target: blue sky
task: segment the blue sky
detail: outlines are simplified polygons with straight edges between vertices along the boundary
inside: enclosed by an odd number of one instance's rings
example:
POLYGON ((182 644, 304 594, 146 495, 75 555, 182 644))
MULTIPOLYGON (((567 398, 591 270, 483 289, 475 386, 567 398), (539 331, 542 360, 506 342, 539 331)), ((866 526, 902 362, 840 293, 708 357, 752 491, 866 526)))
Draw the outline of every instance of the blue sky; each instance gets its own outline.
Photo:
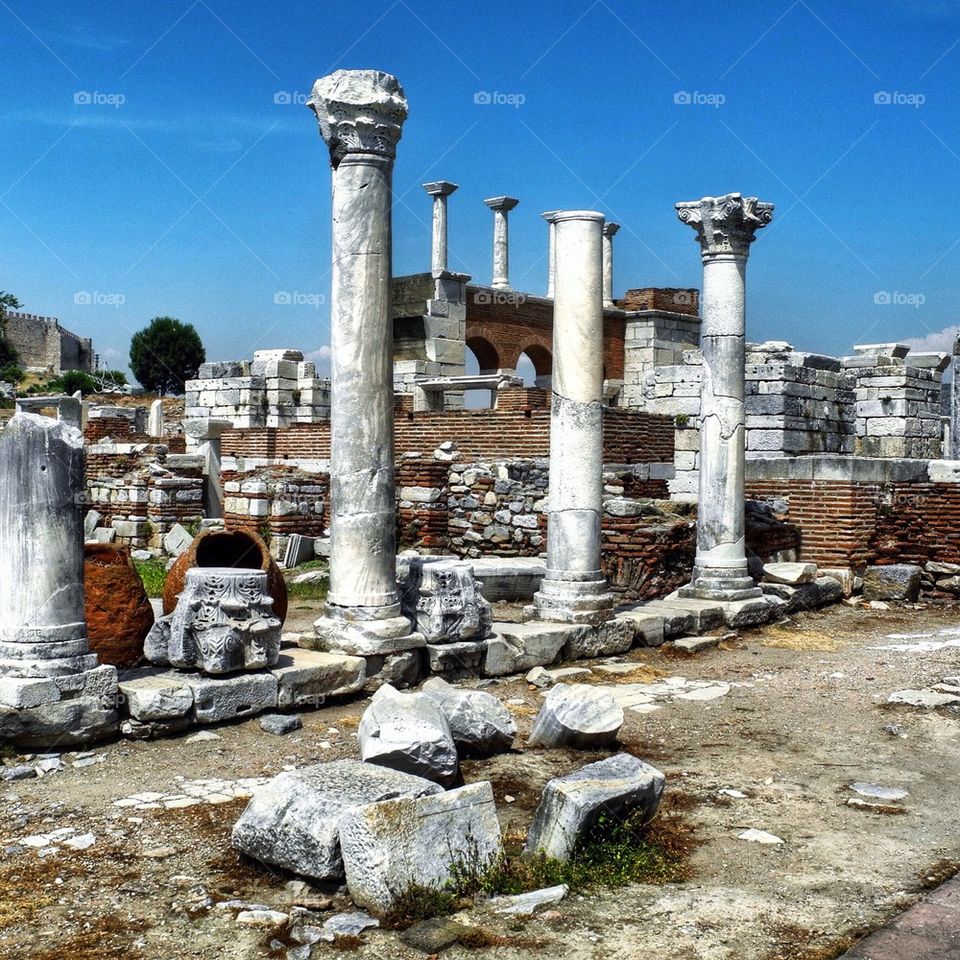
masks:
POLYGON ((953 214, 960 171, 960 5, 942 0, 849 4, 789 0, 718 5, 681 0, 671 4, 586 0, 526 3, 401 0, 254 4, 232 0, 158 0, 152 4, 0 0, 4 145, 0 161, 0 288, 15 292, 31 312, 59 317, 68 328, 92 337, 106 364, 125 367, 130 335, 155 315, 168 314, 196 324, 211 359, 248 358, 256 348, 297 347, 322 359, 328 340, 330 173, 315 121, 303 102, 315 78, 337 68, 377 67, 398 75, 411 105, 395 170, 395 273, 428 269, 430 202, 419 184, 449 178, 462 186, 450 200, 451 267, 490 281, 491 218, 482 198, 507 192, 522 200, 511 216, 511 274, 515 288, 542 294, 546 280, 546 227, 539 214, 547 209, 592 208, 623 224, 615 242, 615 286, 699 286, 700 268, 693 232, 675 219, 674 202, 737 190, 776 203, 775 220, 754 243, 748 274, 748 334, 753 339, 787 339, 800 348, 840 355, 855 343, 914 338, 939 347, 959 319, 960 218, 953 214), (475 104, 480 91, 509 95, 510 103, 475 104), (292 305, 274 303, 280 291, 298 295, 292 305))

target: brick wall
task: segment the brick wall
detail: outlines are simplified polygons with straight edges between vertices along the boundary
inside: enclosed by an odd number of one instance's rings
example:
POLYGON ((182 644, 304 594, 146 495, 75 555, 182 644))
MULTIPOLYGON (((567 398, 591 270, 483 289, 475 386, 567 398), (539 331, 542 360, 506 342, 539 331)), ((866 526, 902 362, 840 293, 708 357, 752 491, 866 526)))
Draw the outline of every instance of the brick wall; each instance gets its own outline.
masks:
MULTIPOLYGON (((407 453, 429 454, 445 441, 456 441, 463 461, 545 456, 549 455, 549 409, 514 411, 471 410, 441 413, 397 413, 395 421, 396 456, 400 457, 407 453)), ((672 418, 607 407, 604 411, 604 461, 610 463, 667 463, 673 460, 674 425, 672 418)), ((276 459, 328 459, 330 455, 330 425, 326 422, 308 424, 295 424, 283 430, 268 428, 227 431, 222 438, 222 455, 276 459)))
POLYGON ((781 499, 787 502, 789 520, 801 529, 800 558, 824 566, 849 566, 860 569, 869 564, 945 562, 960 563, 960 484, 920 482, 853 482, 845 480, 787 480, 749 481, 746 495, 753 499, 781 499))

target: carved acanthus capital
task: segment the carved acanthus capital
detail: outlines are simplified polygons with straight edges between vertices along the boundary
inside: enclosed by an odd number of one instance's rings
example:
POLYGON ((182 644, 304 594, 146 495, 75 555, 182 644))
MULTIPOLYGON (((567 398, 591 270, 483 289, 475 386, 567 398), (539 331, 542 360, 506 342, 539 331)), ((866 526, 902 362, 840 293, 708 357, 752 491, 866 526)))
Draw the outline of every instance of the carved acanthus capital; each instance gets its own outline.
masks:
POLYGON ((720 197, 705 197, 700 200, 675 204, 679 219, 695 229, 704 259, 723 256, 747 257, 757 230, 767 225, 772 219, 774 207, 772 203, 760 201, 755 197, 743 197, 737 192, 720 197))
POLYGON ((388 73, 372 70, 339 70, 317 80, 307 103, 318 119, 321 135, 330 149, 331 161, 335 168, 348 153, 370 153, 393 160, 403 124, 408 114, 407 100, 397 79, 388 73))

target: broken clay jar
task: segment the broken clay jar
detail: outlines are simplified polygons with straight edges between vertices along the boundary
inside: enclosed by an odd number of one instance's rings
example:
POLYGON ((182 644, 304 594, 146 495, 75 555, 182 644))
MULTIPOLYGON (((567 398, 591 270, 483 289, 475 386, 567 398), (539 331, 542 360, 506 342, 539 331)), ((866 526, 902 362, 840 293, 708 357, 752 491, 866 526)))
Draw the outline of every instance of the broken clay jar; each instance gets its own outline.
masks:
POLYGON ((87 543, 84 549, 85 616, 90 649, 98 655, 100 663, 125 668, 134 666, 143 659, 144 640, 154 623, 154 613, 139 575, 131 559, 129 549, 120 545, 87 543))
POLYGON ((176 607, 178 597, 184 588, 187 571, 195 567, 263 570, 267 575, 267 591, 273 600, 273 616, 277 617, 282 625, 286 617, 288 601, 286 584, 281 570, 270 554, 269 549, 261 537, 252 531, 246 530, 224 531, 212 530, 201 532, 175 562, 169 571, 163 593, 163 610, 165 615, 171 614, 176 607))

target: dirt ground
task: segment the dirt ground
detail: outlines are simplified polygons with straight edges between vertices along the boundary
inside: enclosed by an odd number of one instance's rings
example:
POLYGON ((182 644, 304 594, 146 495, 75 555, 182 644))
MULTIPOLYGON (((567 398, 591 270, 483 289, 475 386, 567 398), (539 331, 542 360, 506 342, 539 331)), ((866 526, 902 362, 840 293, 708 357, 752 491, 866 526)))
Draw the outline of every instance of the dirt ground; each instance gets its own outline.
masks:
MULTIPOLYGON (((960 608, 936 607, 870 611, 842 606, 753 632, 704 653, 682 658, 665 650, 637 650, 628 657, 672 676, 729 682, 730 694, 708 702, 674 700, 652 714, 627 713, 621 747, 663 769, 699 840, 686 883, 635 886, 568 898, 549 915, 501 927, 505 945, 482 949, 450 948, 443 957, 562 957, 622 960, 822 960, 837 956, 855 940, 913 903, 922 891, 956 872, 960 857, 954 785, 960 775, 960 712, 886 706, 886 695, 897 689, 928 686, 960 671, 960 649, 942 642, 960 642, 960 608), (886 813, 846 805, 856 780, 905 789, 910 795, 886 813), (772 846, 738 839, 749 828, 767 831, 785 842, 772 846)), ((256 720, 216 728, 219 740, 187 743, 188 735, 157 742, 118 741, 95 748, 104 761, 60 772, 0 787, 0 956, 6 960, 227 960, 286 955, 270 946, 274 932, 242 926, 215 902, 242 899, 285 910, 292 903, 286 877, 241 859, 229 848, 229 832, 245 800, 170 809, 131 810, 114 802, 137 792, 179 793, 184 781, 270 776, 291 765, 356 756, 355 729, 365 702, 361 699, 303 715, 304 729, 282 738, 263 733, 256 720), (92 847, 42 857, 21 839, 67 827, 96 836, 92 847)), ((523 748, 541 693, 516 680, 486 687, 503 700, 524 697, 525 706, 513 706, 521 733, 512 754, 464 764, 465 781, 492 779, 505 832, 525 831, 544 782, 599 756, 523 748)), ((370 958, 423 958, 389 931, 371 930, 351 950, 370 958)), ((321 942, 312 957, 332 957, 344 951, 321 942)), ((345 894, 330 890, 336 910, 351 909, 345 894)), ((290 629, 310 611, 294 609, 290 629)))

